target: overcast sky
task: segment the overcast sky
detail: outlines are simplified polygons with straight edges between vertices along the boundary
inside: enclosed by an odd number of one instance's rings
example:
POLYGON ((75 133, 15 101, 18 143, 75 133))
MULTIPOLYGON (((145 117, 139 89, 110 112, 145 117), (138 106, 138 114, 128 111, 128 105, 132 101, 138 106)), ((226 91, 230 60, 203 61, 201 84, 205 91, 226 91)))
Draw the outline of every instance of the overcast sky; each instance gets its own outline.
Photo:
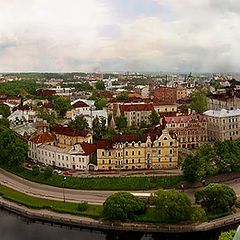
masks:
POLYGON ((77 71, 145 71, 216 72, 239 71, 240 55, 240 0, 234 0, 20 0, 0 0, 0 72, 17 71, 52 71, 56 72, 77 71))

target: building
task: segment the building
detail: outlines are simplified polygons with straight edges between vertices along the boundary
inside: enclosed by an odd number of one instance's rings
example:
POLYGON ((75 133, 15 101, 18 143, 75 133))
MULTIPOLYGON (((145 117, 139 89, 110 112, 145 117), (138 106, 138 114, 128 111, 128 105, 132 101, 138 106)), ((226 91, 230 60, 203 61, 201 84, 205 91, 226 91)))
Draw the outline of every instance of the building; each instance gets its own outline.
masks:
POLYGON ((52 128, 51 131, 55 136, 56 138, 57 145, 62 148, 75 145, 75 144, 84 142, 87 143, 93 143, 93 140, 92 135, 89 131, 81 130, 75 130, 71 128, 67 125, 61 126, 63 125, 56 125, 56 127, 52 128))
POLYGON ((195 149, 208 142, 207 133, 207 122, 206 117, 202 116, 204 115, 193 113, 195 114, 188 115, 186 116, 164 117, 164 123, 166 127, 169 131, 173 131, 177 136, 178 141, 179 143, 179 147, 185 149, 195 149))
POLYGON ((75 101, 72 105, 73 109, 69 110, 66 112, 66 116, 67 118, 71 118, 72 120, 73 115, 76 115, 76 112, 80 113, 80 114, 77 115, 81 115, 81 113, 81 112, 86 111, 90 111, 90 106, 84 102, 79 100, 80 101, 75 101))
POLYGON ((177 111, 177 106, 178 105, 164 102, 153 102, 154 109, 159 115, 162 114, 167 114, 165 113, 173 114, 175 113, 176 115, 177 111))
POLYGON ((99 140, 97 148, 97 160, 98 170, 125 170, 146 169, 177 168, 178 154, 178 143, 174 134, 169 134, 168 130, 164 129, 152 130, 143 134, 114 135, 112 140, 99 140))
POLYGON ((149 121, 149 117, 154 110, 154 108, 152 104, 138 103, 130 103, 119 106, 121 115, 125 117, 127 121, 127 125, 130 126, 134 123, 138 126, 140 126, 141 122, 145 121, 148 125, 150 123, 149 121))
POLYGON ((164 102, 172 103, 176 103, 177 99, 177 89, 175 88, 165 87, 161 87, 157 89, 156 89, 154 93, 154 97, 158 99, 159 101, 164 102))
POLYGON ((206 117, 208 124, 207 131, 208 129, 208 137, 210 141, 221 140, 221 141, 226 140, 235 140, 239 138, 240 136, 240 124, 239 126, 240 120, 240 109, 232 110, 220 109, 222 110, 209 110, 203 113, 206 117))
POLYGON ((87 170, 91 161, 94 157, 94 153, 96 152, 97 147, 95 144, 83 143, 78 143, 74 145, 63 148, 56 146, 56 142, 54 137, 52 134, 45 132, 47 133, 42 133, 29 139, 28 143, 29 147, 29 151, 28 154, 29 158, 44 164, 65 169, 78 170, 87 170))

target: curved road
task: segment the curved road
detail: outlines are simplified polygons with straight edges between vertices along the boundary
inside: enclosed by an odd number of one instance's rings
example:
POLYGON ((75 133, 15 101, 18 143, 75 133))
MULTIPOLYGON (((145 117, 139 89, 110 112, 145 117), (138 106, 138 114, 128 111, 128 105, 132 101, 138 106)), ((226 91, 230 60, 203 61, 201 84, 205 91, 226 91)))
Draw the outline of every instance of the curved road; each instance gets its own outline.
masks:
MULTIPOLYGON (((0 184, 4 185, 11 188, 24 193, 31 196, 49 199, 63 201, 63 188, 60 188, 42 184, 29 181, 15 175, 4 170, 0 168, 0 184)), ((64 188, 65 196, 66 201, 73 202, 79 202, 86 201, 91 204, 96 204, 100 205, 107 199, 105 198, 118 191, 94 190, 82 190, 68 189, 64 188)), ((235 190, 237 196, 240 196, 240 179, 236 179, 225 183, 235 190)), ((200 188, 196 189, 189 189, 185 191, 192 201, 194 201, 194 192, 200 188)), ((156 190, 149 190, 147 191, 131 191, 134 192, 148 192, 150 193, 156 190)))

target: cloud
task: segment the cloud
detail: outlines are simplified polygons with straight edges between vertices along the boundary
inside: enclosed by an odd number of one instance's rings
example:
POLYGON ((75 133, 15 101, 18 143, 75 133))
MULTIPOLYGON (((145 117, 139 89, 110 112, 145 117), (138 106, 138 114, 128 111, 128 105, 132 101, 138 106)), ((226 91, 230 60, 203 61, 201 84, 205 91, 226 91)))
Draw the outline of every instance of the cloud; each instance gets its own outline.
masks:
POLYGON ((239 27, 240 21, 240 3, 236 0, 203 0, 199 1, 185 0, 141 0, 137 1, 127 0, 90 0, 86 1, 72 0, 22 0, 21 4, 16 0, 0 1, 0 8, 5 10, 0 14, 0 63, 2 71, 119 71, 209 71, 238 71, 238 63, 240 59, 240 51, 239 47, 240 33, 239 27))

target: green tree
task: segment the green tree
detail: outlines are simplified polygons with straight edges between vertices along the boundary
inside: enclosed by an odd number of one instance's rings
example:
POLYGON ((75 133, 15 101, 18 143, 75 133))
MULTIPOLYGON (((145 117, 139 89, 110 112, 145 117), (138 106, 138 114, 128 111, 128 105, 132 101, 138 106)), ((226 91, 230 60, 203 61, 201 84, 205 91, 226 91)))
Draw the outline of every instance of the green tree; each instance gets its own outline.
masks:
POLYGON ((129 95, 127 93, 123 93, 121 94, 116 96, 116 99, 119 100, 128 100, 129 99, 129 95))
POLYGON ((137 128, 137 126, 135 122, 134 121, 130 127, 130 130, 136 130, 137 128))
POLYGON ((3 118, 0 119, 0 127, 1 125, 8 128, 9 128, 9 120, 8 119, 3 117, 3 118))
POLYGON ((89 125, 86 118, 83 116, 77 116, 74 121, 73 119, 69 124, 70 127, 77 130, 89 130, 89 125))
POLYGON ((39 175, 40 171, 38 166, 37 165, 33 165, 32 168, 32 175, 35 176, 39 175))
POLYGON ((220 235, 218 240, 233 240, 234 236, 235 236, 236 232, 235 230, 231 230, 229 231, 220 233, 222 234, 220 235))
POLYGON ((57 122, 56 114, 54 112, 50 112, 49 110, 44 108, 40 108, 37 113, 37 115, 38 117, 43 119, 47 121, 50 125, 52 127, 56 126, 56 120, 57 122))
POLYGON ((106 107, 108 103, 107 99, 103 98, 98 98, 95 102, 94 104, 97 110, 101 110, 105 107, 106 107))
POLYGON ((216 153, 212 146, 208 144, 201 146, 195 155, 188 155, 185 159, 182 165, 182 169, 186 180, 190 181, 191 182, 195 181, 199 181, 206 177, 215 175, 218 171, 217 164, 216 166, 217 157, 216 153))
POLYGON ((64 118, 64 115, 65 117, 67 111, 71 109, 72 107, 70 103, 70 99, 69 98, 59 97, 55 100, 54 107, 54 108, 61 117, 64 118))
POLYGON ((190 105, 192 108, 193 109, 198 113, 202 113, 207 110, 207 99, 205 91, 201 90, 194 92, 190 95, 190 99, 191 101, 190 105))
POLYGON ((44 174, 44 178, 47 179, 51 177, 53 172, 53 168, 49 166, 45 167, 43 174, 44 174))
POLYGON ((0 160, 1 164, 2 164, 15 167, 21 166, 25 160, 27 156, 28 149, 28 145, 17 136, 14 131, 11 130, 3 126, 0 126, 0 160))
POLYGON ((11 113, 9 108, 8 107, 4 105, 0 105, 0 115, 1 115, 6 118, 9 116, 10 116, 11 113))
POLYGON ((152 125, 156 124, 160 122, 160 118, 157 112, 155 111, 153 111, 149 117, 149 118, 151 125, 152 125))
POLYGON ((122 116, 117 117, 116 120, 116 126, 118 130, 122 130, 126 128, 127 128, 127 121, 125 117, 121 115, 122 116))
POLYGON ((112 195, 107 198, 103 205, 104 209, 103 211, 103 215, 105 219, 116 220, 130 219, 134 219, 135 215, 144 213, 146 209, 145 205, 138 197, 134 196, 130 193, 126 192, 119 192, 112 195))
POLYGON ((148 126, 148 125, 145 121, 141 121, 140 124, 140 128, 142 129, 143 128, 147 128, 148 126))
POLYGON ((175 222, 186 221, 190 219, 191 217, 192 210, 191 201, 185 193, 181 193, 175 190, 176 189, 166 190, 160 189, 154 193, 151 197, 152 201, 156 208, 156 213, 159 217, 160 219, 163 218, 167 222, 175 222))
POLYGON ((95 142, 103 137, 106 133, 106 119, 103 117, 99 117, 101 118, 95 117, 97 118, 94 118, 92 125, 93 137, 95 142))
POLYGON ((207 213, 217 214, 222 213, 231 213, 232 208, 234 205, 237 199, 236 194, 232 188, 224 184, 220 184, 212 183, 205 187, 206 188, 200 190, 195 193, 195 200, 197 204, 201 204, 201 206, 205 209, 207 213))
POLYGON ((96 89, 101 90, 105 90, 105 86, 103 81, 102 80, 98 80, 100 81, 97 81, 95 85, 96 89))

